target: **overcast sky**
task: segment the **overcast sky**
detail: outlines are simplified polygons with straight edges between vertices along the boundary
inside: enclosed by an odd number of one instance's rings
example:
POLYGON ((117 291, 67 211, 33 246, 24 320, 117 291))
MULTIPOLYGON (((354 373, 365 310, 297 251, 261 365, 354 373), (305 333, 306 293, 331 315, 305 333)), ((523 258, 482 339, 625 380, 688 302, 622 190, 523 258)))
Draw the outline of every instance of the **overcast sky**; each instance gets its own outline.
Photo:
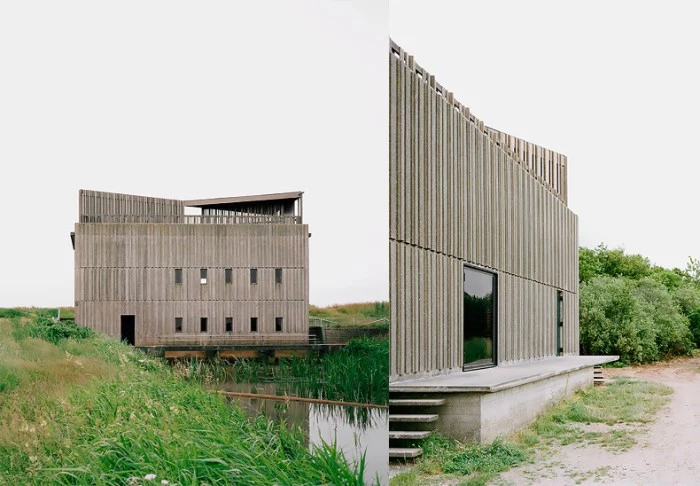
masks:
POLYGON ((700 130, 700 76, 696 62, 700 31, 693 23, 699 17, 692 2, 542 2, 315 0, 232 2, 112 1, 0 2, 0 204, 4 211, 0 247, 0 306, 73 304, 73 256, 68 236, 76 219, 78 188, 186 199, 303 190, 305 214, 311 233, 311 302, 316 305, 388 298, 388 234, 387 33, 486 124, 569 156, 569 205, 579 216, 581 245, 594 246, 601 242, 643 254, 659 265, 684 267, 689 255, 700 257, 700 229, 695 212, 700 162, 692 144, 700 130))
POLYGON ((698 217, 700 185, 700 152, 692 147, 700 133, 700 83, 698 9, 697 2, 588 1, 584 2, 542 1, 426 1, 390 0, 390 35, 463 104, 489 126, 568 155, 569 207, 579 215, 580 245, 591 247, 601 243, 643 254, 659 265, 685 267, 689 255, 700 258, 700 222, 698 217))
POLYGON ((3 209, 0 244, 0 307, 73 305, 73 253, 68 236, 77 218, 79 188, 183 199, 217 197, 303 190, 305 220, 310 226, 310 281, 312 305, 388 299, 388 161, 387 3, 370 0, 221 1, 217 2, 145 1, 96 2, 86 1, 24 1, 0 2, 0 204, 3 209))

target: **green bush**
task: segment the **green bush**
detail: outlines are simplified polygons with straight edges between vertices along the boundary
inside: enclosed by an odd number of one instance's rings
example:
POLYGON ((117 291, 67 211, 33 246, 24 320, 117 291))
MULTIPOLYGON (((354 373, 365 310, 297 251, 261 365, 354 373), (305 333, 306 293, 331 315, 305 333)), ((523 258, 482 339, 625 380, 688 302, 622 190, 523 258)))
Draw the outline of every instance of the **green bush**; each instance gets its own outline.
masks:
POLYGON ((580 296, 580 341, 583 354, 618 354, 622 363, 643 363, 652 362, 666 356, 687 354, 693 349, 692 336, 689 327, 688 318, 683 315, 666 288, 650 277, 637 280, 621 277, 597 276, 581 285, 580 296))
POLYGON ((18 309, 10 308, 0 308, 0 318, 8 318, 8 319, 24 317, 24 316, 28 315, 28 311, 18 309))
POLYGON ((39 315, 28 329, 28 336, 35 338, 42 339, 51 343, 56 344, 65 339, 85 339, 94 335, 94 332, 88 328, 77 326, 74 321, 54 321, 49 317, 45 315, 39 315))

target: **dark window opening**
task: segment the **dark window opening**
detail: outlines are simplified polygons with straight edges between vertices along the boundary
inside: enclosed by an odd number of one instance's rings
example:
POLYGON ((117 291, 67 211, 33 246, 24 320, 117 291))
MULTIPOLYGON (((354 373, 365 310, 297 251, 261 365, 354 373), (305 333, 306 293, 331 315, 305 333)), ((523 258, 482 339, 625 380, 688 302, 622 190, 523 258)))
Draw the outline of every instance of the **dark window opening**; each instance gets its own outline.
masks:
POLYGON ((121 315, 121 341, 123 341, 130 345, 135 346, 135 315, 121 315))
POLYGON ((202 317, 200 320, 200 332, 207 332, 208 317, 202 317))
POLYGON ((250 271, 250 283, 253 284, 257 284, 258 270, 257 268, 251 268, 250 271))
POLYGON ((557 291, 557 341, 556 356, 563 356, 563 344, 562 340, 563 330, 563 314, 562 310, 563 304, 563 291, 557 291))
POLYGON ((257 332, 258 330, 258 318, 256 317, 251 317, 250 320, 250 331, 253 332, 257 332))
POLYGON ((232 268, 226 268, 225 271, 225 283, 228 284, 232 284, 233 276, 232 268))
POLYGON ((492 366, 496 365, 496 348, 497 326, 496 304, 497 292, 497 278, 495 274, 474 268, 466 266, 464 267, 463 292, 464 319, 463 326, 463 366, 465 370, 492 366))
POLYGON ((276 268, 275 271, 275 283, 277 284, 281 284, 282 282, 282 268, 276 268))
POLYGON ((233 325, 233 321, 232 317, 226 317, 225 320, 225 331, 228 332, 232 332, 233 325))
POLYGON ((182 284, 183 280, 183 271, 181 268, 177 268, 176 270, 175 268, 175 283, 178 284, 182 284))
POLYGON ((200 283, 203 284, 207 284, 207 269, 205 268, 201 269, 200 270, 200 283))
POLYGON ((281 317, 276 317, 275 320, 275 331, 278 332, 282 332, 283 326, 283 318, 281 317))
POLYGON ((183 318, 181 317, 176 317, 175 320, 175 332, 182 332, 183 326, 183 318))

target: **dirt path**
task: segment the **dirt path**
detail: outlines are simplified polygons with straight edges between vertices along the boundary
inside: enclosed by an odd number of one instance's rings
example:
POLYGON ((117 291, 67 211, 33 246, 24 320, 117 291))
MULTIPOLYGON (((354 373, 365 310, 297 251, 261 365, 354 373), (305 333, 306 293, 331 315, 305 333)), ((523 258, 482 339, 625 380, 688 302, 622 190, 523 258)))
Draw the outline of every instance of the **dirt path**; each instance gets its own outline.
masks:
POLYGON ((635 435, 638 443, 624 453, 615 454, 603 449, 598 445, 571 444, 560 448, 546 457, 540 457, 536 463, 516 468, 502 474, 492 483, 498 485, 547 484, 565 485, 574 484, 672 485, 700 485, 700 357, 679 359, 659 364, 621 369, 606 369, 606 376, 619 375, 663 383, 675 389, 670 403, 659 411, 656 422, 635 435))

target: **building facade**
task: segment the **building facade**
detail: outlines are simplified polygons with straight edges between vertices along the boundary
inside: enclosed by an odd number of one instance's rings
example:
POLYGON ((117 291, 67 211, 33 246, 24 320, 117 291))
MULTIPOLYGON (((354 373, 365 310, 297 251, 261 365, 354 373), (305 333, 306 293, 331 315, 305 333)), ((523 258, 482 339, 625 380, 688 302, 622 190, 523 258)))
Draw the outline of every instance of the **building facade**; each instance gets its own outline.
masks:
POLYGON ((302 192, 186 201, 82 190, 79 195, 79 217, 73 236, 75 255, 75 303, 77 324, 139 346, 267 344, 308 342, 308 226, 302 223, 302 192))
POLYGON ((391 382, 506 364, 514 364, 564 355, 578 355, 579 345, 578 302, 578 250, 577 217, 567 206, 567 157, 486 126, 396 44, 391 44, 389 56, 390 80, 390 223, 391 382))

